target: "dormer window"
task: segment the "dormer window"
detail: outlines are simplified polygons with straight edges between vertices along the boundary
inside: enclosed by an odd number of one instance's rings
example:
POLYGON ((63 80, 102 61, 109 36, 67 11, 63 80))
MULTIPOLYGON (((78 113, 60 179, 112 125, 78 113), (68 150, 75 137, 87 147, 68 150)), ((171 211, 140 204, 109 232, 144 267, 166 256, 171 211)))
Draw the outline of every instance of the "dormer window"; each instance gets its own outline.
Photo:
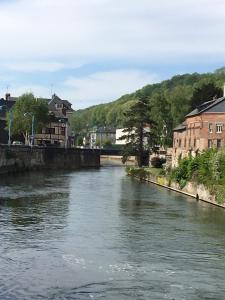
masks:
POLYGON ((216 133, 222 133, 223 129, 223 123, 216 123, 216 133))
POLYGON ((59 109, 63 108, 63 104, 59 103, 56 103, 56 108, 59 109))

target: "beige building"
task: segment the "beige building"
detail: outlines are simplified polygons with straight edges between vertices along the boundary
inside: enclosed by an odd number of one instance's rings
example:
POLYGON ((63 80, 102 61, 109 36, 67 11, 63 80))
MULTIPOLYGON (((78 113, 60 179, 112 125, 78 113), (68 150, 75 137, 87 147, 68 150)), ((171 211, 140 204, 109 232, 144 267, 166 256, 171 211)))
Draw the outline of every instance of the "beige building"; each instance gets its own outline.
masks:
POLYGON ((104 126, 106 127, 102 127, 96 128, 94 129, 89 132, 89 139, 90 147, 93 148, 100 147, 100 148, 107 142, 112 143, 110 144, 115 144, 116 140, 116 130, 115 128, 104 126))
POLYGON ((55 93, 51 99, 43 99, 48 101, 50 120, 49 124, 43 128, 41 133, 35 134, 35 145, 47 145, 52 144, 52 145, 68 147, 74 144, 69 121, 70 117, 73 112, 72 106, 69 101, 60 99, 55 93))

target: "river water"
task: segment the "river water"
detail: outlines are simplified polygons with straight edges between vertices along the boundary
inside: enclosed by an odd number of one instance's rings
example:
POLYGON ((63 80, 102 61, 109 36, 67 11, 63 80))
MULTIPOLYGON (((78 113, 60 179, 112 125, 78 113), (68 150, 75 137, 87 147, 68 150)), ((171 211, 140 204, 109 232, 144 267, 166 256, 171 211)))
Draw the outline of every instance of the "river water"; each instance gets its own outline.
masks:
POLYGON ((221 299, 225 299, 225 210, 210 205, 150 184, 141 183, 126 176, 123 167, 104 167, 98 170, 90 170, 71 172, 32 173, 15 177, 6 177, 0 179, 0 299, 20 300, 47 299, 105 299, 109 300, 132 299, 221 299))

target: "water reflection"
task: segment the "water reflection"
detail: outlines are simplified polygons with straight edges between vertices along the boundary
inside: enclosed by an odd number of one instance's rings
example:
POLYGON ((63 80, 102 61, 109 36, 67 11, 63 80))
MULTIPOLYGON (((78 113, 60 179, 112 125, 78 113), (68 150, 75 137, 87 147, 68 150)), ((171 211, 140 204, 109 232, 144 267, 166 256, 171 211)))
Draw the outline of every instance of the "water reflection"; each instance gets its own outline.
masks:
POLYGON ((9 248, 16 245, 22 247, 37 247, 41 248, 44 244, 40 243, 40 239, 44 241, 49 240, 56 240, 60 239, 60 231, 67 226, 67 217, 69 209, 69 198, 70 196, 68 180, 66 175, 62 173, 37 172, 35 173, 30 173, 14 177, 9 176, 1 180, 0 187, 0 225, 6 230, 1 233, 8 239, 3 248, 9 248))
MULTIPOLYGON (((150 184, 142 184, 125 178, 121 180, 120 201, 121 229, 120 234, 122 238, 123 248, 127 249, 125 259, 136 264, 147 272, 136 277, 137 281, 147 281, 153 289, 151 296, 157 298, 162 299, 163 295, 171 299, 179 299, 186 295, 187 299, 206 299, 204 294, 206 290, 213 299, 222 299, 222 295, 217 290, 218 283, 215 279, 215 272, 220 273, 225 266, 225 239, 224 235, 225 229, 225 210, 215 207, 203 202, 196 202, 196 200, 164 189, 150 184), (153 290, 157 286, 158 290, 153 290)), ((217 280, 220 276, 216 276, 217 280)))
POLYGON ((144 299, 224 299, 223 279, 225 275, 225 243, 224 239, 225 211, 218 208, 152 185, 138 182, 126 176, 122 168, 107 168, 96 170, 88 170, 66 173, 57 172, 35 173, 1 179, 0 188, 0 299, 20 300, 41 299, 144 299))

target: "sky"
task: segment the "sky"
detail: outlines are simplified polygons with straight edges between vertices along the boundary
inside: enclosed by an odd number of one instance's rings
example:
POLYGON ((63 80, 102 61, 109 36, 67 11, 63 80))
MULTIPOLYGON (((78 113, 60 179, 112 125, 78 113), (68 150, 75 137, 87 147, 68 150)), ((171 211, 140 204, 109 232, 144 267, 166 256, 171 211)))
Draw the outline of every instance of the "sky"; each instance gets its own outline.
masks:
POLYGON ((132 92, 146 85, 168 79, 173 75, 196 72, 211 72, 218 68, 225 66, 225 40, 224 36, 225 20, 225 0, 156 0, 24 0, 0 0, 0 94, 2 98, 7 91, 13 96, 19 96, 25 92, 33 92, 36 97, 51 97, 51 93, 56 93, 60 98, 69 100, 73 105, 74 110, 115 100, 124 94, 132 92))

